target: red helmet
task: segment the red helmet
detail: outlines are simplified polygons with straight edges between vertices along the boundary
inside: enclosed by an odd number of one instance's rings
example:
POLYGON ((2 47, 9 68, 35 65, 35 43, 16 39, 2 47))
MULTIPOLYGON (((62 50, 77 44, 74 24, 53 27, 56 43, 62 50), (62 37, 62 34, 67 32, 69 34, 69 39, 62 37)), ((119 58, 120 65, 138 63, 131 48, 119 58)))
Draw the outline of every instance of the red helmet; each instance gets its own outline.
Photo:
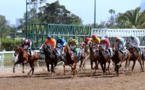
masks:
POLYGON ((89 41, 90 40, 87 36, 85 39, 85 41, 89 41))
POLYGON ((92 38, 96 38, 96 35, 94 34, 93 33, 92 38))

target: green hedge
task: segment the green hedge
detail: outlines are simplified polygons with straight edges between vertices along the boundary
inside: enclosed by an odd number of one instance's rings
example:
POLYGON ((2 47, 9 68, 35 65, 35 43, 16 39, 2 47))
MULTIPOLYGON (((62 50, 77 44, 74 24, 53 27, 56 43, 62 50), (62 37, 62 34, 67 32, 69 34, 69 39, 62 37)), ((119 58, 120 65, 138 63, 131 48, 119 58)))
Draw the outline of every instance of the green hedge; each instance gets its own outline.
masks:
POLYGON ((5 51, 9 51, 13 50, 15 45, 17 44, 21 44, 21 39, 20 38, 18 39, 12 40, 14 39, 8 38, 2 40, 2 45, 3 49, 7 50, 5 51))

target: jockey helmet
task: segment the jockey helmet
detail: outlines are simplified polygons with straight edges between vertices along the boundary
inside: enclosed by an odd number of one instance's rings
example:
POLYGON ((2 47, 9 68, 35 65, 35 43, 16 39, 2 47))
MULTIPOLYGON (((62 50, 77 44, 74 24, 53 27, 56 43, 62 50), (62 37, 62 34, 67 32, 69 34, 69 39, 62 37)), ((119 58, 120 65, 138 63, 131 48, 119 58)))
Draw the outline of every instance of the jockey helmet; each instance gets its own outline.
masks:
POLYGON ((27 38, 22 38, 22 43, 25 43, 25 39, 27 38))
POLYGON ((57 36, 57 39, 61 39, 61 36, 57 36))
POLYGON ((119 37, 115 37, 115 40, 119 40, 119 37))
POLYGON ((73 38, 70 38, 69 42, 70 40, 70 42, 73 41, 73 38))
POLYGON ((105 37, 101 37, 101 40, 105 40, 106 38, 105 37))
POLYGON ((134 39, 134 36, 132 34, 131 39, 134 39))
POLYGON ((89 41, 90 40, 87 36, 85 39, 85 41, 89 41))
POLYGON ((93 33, 92 38, 96 38, 96 35, 94 34, 93 33))
POLYGON ((48 34, 47 39, 51 39, 51 36, 49 35, 48 34))

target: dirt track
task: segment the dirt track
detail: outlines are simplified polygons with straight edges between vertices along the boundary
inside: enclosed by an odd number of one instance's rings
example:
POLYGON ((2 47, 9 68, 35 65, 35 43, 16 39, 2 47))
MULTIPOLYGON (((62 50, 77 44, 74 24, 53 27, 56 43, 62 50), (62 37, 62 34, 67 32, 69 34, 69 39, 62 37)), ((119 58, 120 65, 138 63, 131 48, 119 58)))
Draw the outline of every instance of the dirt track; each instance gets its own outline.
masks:
POLYGON ((121 73, 119 76, 114 75, 116 74, 114 73, 112 67, 110 73, 107 75, 102 75, 102 71, 100 70, 99 69, 95 75, 91 74, 94 72, 90 70, 90 66, 87 66, 84 72, 80 73, 80 72, 73 78, 71 77, 70 68, 67 68, 68 72, 68 75, 66 76, 62 76, 63 70, 62 71, 62 66, 58 66, 56 69, 56 73, 52 78, 50 73, 47 73, 46 68, 47 67, 35 68, 35 75, 33 76, 27 76, 27 71, 28 73, 29 68, 28 67, 25 71, 26 73, 21 73, 21 69, 16 69, 16 73, 12 73, 12 68, 7 68, 3 71, 0 70, 0 90, 145 90, 145 72, 140 72, 140 69, 138 65, 135 68, 134 72, 129 71, 123 75, 120 70, 120 74, 121 73))

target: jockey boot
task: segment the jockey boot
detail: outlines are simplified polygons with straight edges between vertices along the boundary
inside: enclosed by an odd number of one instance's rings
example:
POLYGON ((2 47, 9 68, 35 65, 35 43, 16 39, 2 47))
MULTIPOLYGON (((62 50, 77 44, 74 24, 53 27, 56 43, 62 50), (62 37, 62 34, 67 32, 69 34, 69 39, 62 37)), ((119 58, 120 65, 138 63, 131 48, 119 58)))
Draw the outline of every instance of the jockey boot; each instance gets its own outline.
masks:
POLYGON ((126 51, 122 50, 118 50, 123 54, 126 55, 126 51))
POLYGON ((31 51, 32 50, 28 49, 30 56, 32 56, 31 51))
POLYGON ((81 58, 81 53, 79 52, 77 56, 77 57, 78 62, 81 58))
POLYGON ((112 54, 110 53, 112 53, 110 49, 108 49, 109 55, 109 57, 112 57, 112 54))

